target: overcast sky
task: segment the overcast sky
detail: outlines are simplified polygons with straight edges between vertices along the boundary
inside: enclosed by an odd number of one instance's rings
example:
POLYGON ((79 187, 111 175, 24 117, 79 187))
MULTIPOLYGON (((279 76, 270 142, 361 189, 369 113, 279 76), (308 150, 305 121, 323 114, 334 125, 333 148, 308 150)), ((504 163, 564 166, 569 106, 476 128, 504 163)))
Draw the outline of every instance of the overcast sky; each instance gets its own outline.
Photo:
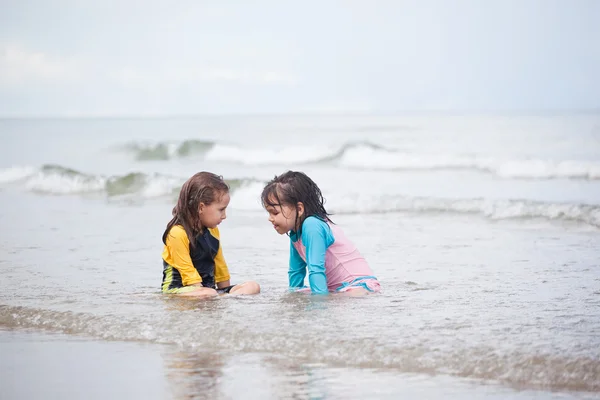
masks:
POLYGON ((0 0, 0 116, 166 115, 181 114, 331 112, 388 112, 414 110, 501 110, 600 109, 600 0, 452 0, 328 1, 244 0, 236 1, 74 0, 18 1, 0 0))

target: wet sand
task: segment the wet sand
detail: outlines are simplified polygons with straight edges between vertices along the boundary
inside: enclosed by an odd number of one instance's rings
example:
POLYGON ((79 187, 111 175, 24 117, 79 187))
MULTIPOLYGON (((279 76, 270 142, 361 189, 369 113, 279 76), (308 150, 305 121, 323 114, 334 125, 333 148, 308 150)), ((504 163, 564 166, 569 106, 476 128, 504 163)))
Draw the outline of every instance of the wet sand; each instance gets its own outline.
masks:
POLYGON ((177 346, 138 342, 102 341, 69 335, 18 330, 1 330, 0 335, 0 371, 3 399, 175 399, 362 399, 366 398, 387 399, 410 398, 445 399, 589 399, 600 398, 600 394, 577 392, 551 392, 513 389, 491 383, 440 375, 407 374, 381 369, 336 368, 317 364, 297 364, 282 357, 248 352, 242 355, 181 351, 177 346))

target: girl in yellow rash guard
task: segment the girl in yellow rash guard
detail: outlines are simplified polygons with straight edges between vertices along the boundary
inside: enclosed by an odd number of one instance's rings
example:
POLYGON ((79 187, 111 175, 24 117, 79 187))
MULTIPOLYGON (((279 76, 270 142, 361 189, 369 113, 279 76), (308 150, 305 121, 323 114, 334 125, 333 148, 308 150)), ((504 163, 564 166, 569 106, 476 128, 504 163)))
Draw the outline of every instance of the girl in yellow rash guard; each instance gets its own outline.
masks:
POLYGON ((222 251, 218 226, 226 217, 226 209, 230 201, 229 188, 221 177, 209 172, 199 172, 186 181, 182 187, 177 203, 172 212, 173 217, 167 225, 162 238, 164 245, 162 256, 163 266, 162 292, 184 296, 207 297, 214 296, 220 293, 243 294, 255 294, 260 292, 260 287, 254 280, 231 286, 229 272, 222 251))

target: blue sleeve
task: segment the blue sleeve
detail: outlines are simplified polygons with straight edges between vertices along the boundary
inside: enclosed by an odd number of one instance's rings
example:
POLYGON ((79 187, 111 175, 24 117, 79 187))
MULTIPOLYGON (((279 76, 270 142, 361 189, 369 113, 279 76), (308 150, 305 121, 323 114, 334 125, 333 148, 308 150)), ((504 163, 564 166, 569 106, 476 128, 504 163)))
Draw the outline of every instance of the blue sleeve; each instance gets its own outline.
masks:
POLYGON ((306 264, 290 241, 290 254, 288 275, 289 279, 289 288, 299 288, 304 286, 304 281, 306 273, 306 264))
POLYGON ((329 227, 326 223, 315 217, 309 217, 304 222, 302 226, 302 241, 306 249, 306 263, 308 270, 310 287, 312 292, 318 294, 323 294, 328 293, 327 281, 325 271, 325 258, 327 248, 335 241, 329 227))

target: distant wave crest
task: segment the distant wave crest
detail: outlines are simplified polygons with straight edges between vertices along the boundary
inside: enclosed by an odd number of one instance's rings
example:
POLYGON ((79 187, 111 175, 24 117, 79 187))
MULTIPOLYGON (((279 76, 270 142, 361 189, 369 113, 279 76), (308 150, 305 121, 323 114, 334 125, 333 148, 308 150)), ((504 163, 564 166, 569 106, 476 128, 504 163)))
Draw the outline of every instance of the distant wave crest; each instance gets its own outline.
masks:
POLYGON ((338 148, 311 146, 292 146, 280 148, 259 148, 245 147, 208 141, 188 140, 180 142, 162 142, 154 144, 130 143, 123 148, 132 154, 139 161, 153 160, 168 160, 181 157, 199 157, 205 160, 250 165, 281 165, 327 163, 350 169, 364 169, 400 171, 405 170, 470 170, 492 174, 501 178, 524 179, 575 179, 596 180, 600 179, 600 161, 549 160, 537 159, 504 159, 471 155, 437 154, 410 153, 368 142, 355 142, 347 143, 338 148))
POLYGON ((141 161, 146 160, 168 160, 173 158, 204 154, 210 151, 215 145, 215 143, 209 141, 193 140, 187 140, 179 143, 175 142, 162 142, 154 144, 148 143, 130 143, 124 146, 123 150, 134 153, 136 159, 141 161))
POLYGON ((600 162, 588 161, 556 161, 536 159, 499 159, 490 157, 428 154, 415 154, 398 151, 362 144, 345 147, 337 159, 338 164, 345 167, 390 170, 450 170, 454 169, 473 170, 492 174, 504 178, 529 179, 584 179, 593 180, 600 179, 600 162))

